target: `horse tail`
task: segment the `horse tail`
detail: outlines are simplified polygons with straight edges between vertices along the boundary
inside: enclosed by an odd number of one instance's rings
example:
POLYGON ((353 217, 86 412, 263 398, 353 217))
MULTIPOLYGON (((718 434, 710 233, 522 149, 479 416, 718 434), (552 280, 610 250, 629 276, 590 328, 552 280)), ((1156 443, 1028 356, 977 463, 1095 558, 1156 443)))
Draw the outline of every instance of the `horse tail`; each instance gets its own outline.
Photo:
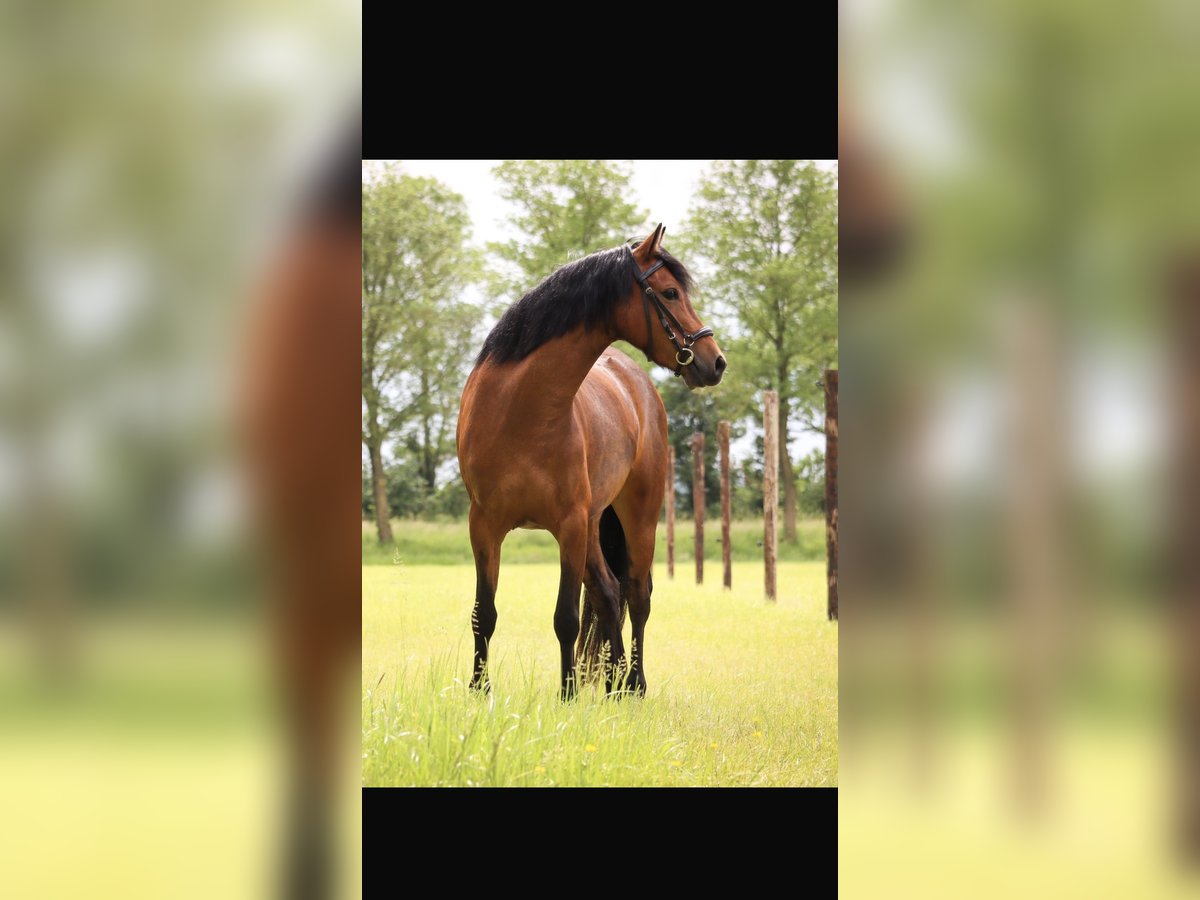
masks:
MULTIPOLYGON (((620 585, 618 607, 618 628, 623 627, 628 607, 630 578, 630 563, 624 530, 613 508, 609 506, 602 513, 599 524, 599 541, 605 561, 620 585)), ((581 680, 590 682, 603 673, 603 656, 605 642, 599 630, 599 620, 585 588, 580 633, 577 649, 577 662, 581 680)))

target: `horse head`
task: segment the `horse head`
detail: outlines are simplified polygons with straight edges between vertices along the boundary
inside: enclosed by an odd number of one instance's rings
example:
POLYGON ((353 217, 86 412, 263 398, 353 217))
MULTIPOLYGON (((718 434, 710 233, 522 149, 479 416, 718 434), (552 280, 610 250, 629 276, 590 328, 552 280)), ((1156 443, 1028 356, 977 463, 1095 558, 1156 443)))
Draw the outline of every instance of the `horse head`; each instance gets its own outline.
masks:
POLYGON ((689 389, 715 385, 721 382, 727 363, 710 328, 705 327, 692 305, 688 294, 693 284, 685 268, 661 247, 665 227, 660 223, 652 233, 630 249, 636 267, 634 291, 625 305, 622 337, 643 348, 648 358, 682 376, 689 389), (652 321, 652 317, 658 320, 657 326, 652 321), (644 325, 640 324, 644 312, 644 325))

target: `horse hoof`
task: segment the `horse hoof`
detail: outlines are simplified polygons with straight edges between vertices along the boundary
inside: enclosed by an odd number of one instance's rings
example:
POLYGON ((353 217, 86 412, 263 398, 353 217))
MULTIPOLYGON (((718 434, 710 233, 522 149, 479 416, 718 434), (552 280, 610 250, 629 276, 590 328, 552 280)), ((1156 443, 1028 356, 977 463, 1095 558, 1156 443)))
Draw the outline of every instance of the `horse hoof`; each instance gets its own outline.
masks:
POLYGON ((644 680, 640 680, 630 675, 628 679, 621 681, 613 680, 606 683, 606 690, 608 695, 616 697, 633 696, 644 696, 646 692, 646 685, 644 680))

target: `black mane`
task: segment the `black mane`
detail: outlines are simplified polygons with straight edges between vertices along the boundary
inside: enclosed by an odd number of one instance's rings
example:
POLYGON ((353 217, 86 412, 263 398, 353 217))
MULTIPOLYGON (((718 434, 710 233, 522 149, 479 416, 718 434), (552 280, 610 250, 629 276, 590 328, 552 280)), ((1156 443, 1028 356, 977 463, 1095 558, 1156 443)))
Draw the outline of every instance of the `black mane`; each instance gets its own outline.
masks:
MULTIPOLYGON (((581 327, 590 330, 611 325, 615 306, 630 290, 635 280, 636 264, 628 246, 622 246, 600 251, 558 268, 506 311, 486 339, 476 361, 476 366, 489 359, 497 363, 519 361, 547 342, 581 327)), ((684 265, 664 251, 659 251, 664 266, 688 293, 692 288, 692 281, 684 265)))

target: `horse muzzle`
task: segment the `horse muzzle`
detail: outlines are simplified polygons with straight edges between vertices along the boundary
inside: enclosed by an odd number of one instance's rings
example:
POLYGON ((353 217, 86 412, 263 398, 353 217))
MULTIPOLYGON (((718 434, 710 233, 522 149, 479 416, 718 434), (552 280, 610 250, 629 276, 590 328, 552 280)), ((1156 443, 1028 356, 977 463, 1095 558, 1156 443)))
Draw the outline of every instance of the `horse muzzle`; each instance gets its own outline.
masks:
POLYGON ((688 365, 681 366, 682 377, 689 388, 711 387, 721 383, 727 364, 724 355, 719 352, 714 358, 707 359, 695 353, 688 365))

